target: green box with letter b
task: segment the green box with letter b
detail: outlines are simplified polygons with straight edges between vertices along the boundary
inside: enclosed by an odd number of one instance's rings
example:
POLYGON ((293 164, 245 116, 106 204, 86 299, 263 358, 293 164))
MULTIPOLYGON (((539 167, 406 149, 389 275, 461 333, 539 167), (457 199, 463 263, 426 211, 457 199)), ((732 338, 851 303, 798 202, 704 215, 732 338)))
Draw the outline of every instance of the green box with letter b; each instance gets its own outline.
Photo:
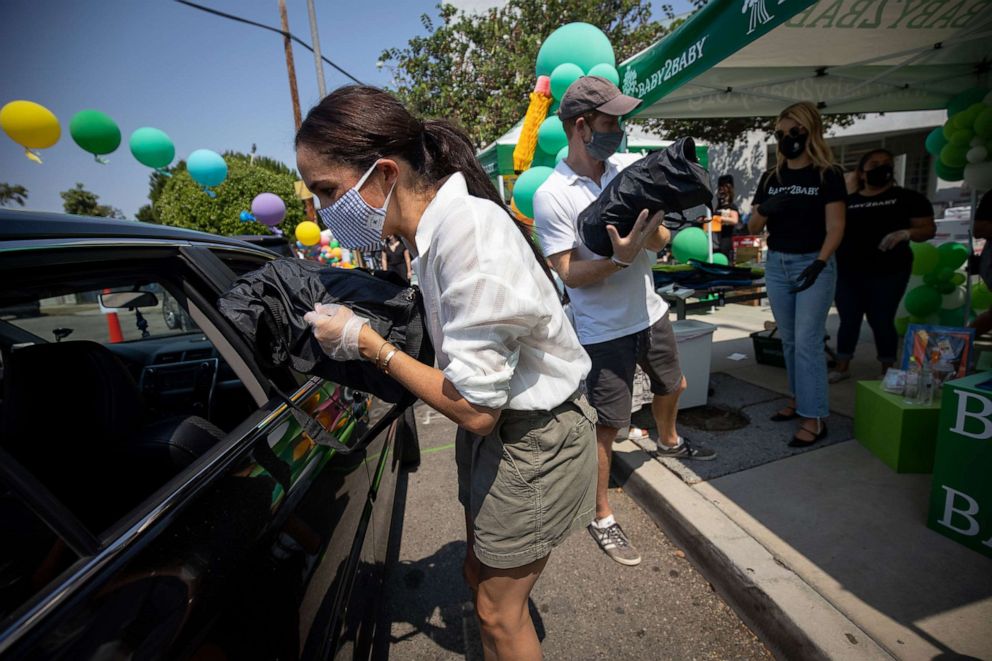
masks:
POLYGON ((934 464, 928 527, 986 556, 992 557, 992 372, 984 372, 946 383, 943 388, 940 419, 934 464))

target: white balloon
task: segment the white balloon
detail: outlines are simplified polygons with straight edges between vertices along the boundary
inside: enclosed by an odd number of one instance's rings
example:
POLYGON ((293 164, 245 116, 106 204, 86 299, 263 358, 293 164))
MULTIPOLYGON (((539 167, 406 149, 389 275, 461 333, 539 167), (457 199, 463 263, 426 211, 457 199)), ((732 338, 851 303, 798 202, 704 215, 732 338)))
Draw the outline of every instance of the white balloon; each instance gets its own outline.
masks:
POLYGON ((963 286, 959 286, 952 292, 942 296, 941 308, 945 310, 953 310, 959 308, 964 305, 967 299, 965 289, 963 286))
POLYGON ((979 163, 987 159, 988 155, 988 149, 984 146, 973 146, 966 154, 966 158, 969 163, 979 163))
POLYGON ((977 190, 982 191, 992 190, 992 161, 985 161, 976 163, 968 163, 964 169, 964 180, 972 187, 977 190))

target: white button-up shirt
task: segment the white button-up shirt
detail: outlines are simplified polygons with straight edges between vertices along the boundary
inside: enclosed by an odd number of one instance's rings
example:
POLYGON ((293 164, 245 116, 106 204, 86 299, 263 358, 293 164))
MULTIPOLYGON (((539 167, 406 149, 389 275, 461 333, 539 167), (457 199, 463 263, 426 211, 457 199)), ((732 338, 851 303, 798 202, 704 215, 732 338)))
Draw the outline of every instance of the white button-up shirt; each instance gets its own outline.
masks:
MULTIPOLYGON (((567 288, 579 338, 584 345, 604 342, 636 333, 654 324, 668 312, 667 303, 655 292, 652 266, 657 257, 648 251, 641 251, 630 266, 599 281, 582 287, 567 288)), ((605 163, 605 170, 599 183, 575 173, 563 159, 534 195, 535 223, 544 254, 548 256, 575 249, 580 260, 606 259, 589 250, 582 242, 578 222, 579 214, 600 195, 605 187, 626 167, 642 157, 636 154, 614 154, 605 163)))
POLYGON ((479 406, 525 410, 550 410, 576 391, 590 368, 590 361, 567 320, 555 290, 525 240, 506 211, 493 202, 469 195, 464 177, 456 172, 444 183, 422 215, 416 232, 412 263, 425 300, 429 333, 437 354, 437 362, 444 375, 467 401, 479 406))

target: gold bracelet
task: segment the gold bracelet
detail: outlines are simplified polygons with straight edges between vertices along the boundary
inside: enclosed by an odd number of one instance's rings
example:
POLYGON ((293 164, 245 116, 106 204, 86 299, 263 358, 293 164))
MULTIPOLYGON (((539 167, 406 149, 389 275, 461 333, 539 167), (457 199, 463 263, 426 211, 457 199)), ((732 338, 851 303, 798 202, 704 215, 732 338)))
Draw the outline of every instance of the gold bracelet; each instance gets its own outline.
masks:
POLYGON ((381 368, 384 374, 388 375, 389 373, 388 367, 389 363, 398 350, 394 348, 386 354, 385 358, 383 359, 382 368, 381 368))
POLYGON ((382 350, 385 346, 390 343, 385 339, 378 349, 375 356, 374 360, 374 364, 378 367, 380 357, 382 350))

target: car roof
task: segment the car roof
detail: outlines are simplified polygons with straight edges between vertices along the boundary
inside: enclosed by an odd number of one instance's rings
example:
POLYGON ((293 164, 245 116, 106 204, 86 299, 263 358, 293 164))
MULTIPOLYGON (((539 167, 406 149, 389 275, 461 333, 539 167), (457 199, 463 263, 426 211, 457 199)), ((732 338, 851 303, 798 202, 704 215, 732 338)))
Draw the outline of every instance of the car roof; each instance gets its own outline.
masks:
POLYGON ((122 220, 32 211, 0 209, 0 241, 35 240, 77 238, 108 238, 153 239, 169 241, 221 244, 242 249, 248 248, 259 252, 272 253, 269 249, 239 239, 193 230, 130 220, 122 220))

